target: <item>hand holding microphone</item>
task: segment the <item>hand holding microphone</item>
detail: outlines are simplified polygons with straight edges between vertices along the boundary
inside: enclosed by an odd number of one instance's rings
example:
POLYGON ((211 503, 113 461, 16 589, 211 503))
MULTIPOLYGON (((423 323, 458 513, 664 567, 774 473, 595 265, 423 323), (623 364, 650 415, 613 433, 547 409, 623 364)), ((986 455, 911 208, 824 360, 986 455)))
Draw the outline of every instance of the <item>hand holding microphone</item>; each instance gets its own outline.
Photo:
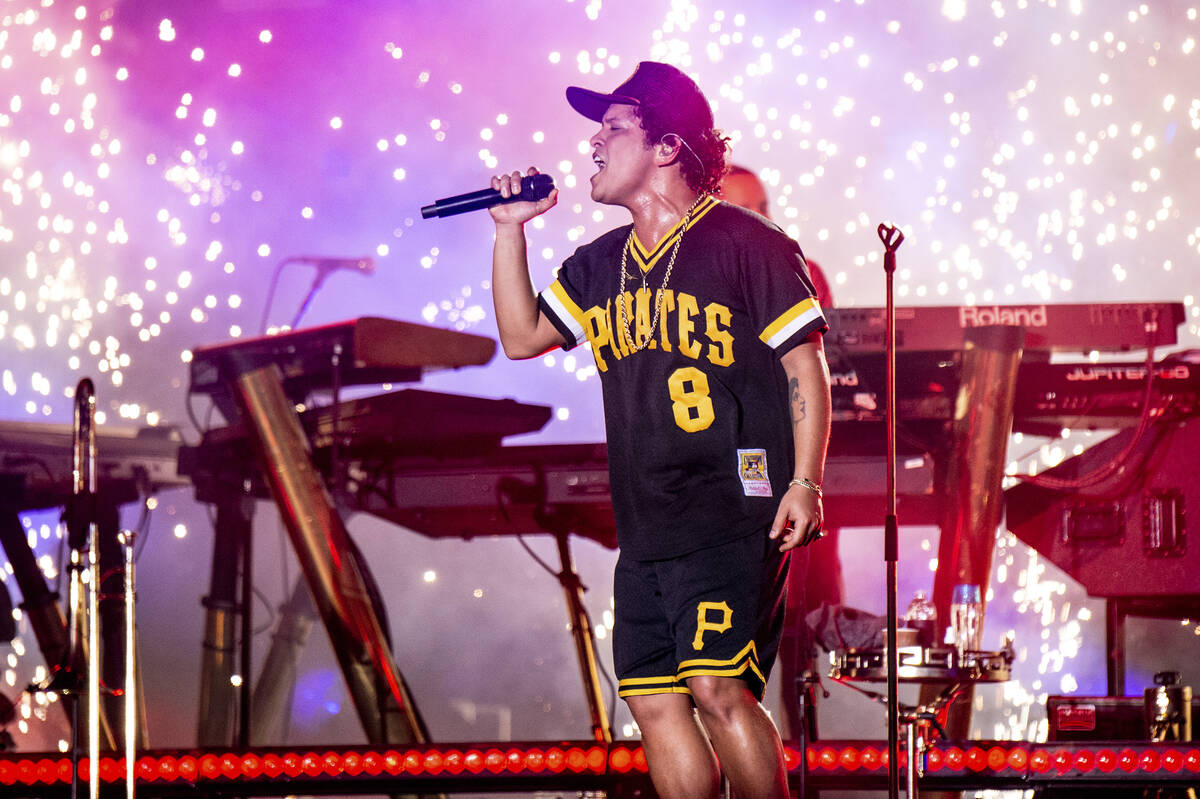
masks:
POLYGON ((520 171, 492 178, 491 188, 483 190, 442 199, 421 209, 422 218, 444 217, 489 207, 496 222, 521 223, 544 212, 555 205, 557 200, 557 190, 552 177, 538 172, 536 168, 531 167, 523 178, 520 171))

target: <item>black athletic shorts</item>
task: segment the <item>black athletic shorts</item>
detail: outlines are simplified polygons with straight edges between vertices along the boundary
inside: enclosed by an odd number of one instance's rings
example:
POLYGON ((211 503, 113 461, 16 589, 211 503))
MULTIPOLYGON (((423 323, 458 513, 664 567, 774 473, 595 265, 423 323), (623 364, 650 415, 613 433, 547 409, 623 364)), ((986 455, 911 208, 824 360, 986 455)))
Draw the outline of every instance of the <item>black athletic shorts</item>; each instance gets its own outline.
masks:
POLYGON ((685 681, 699 674, 742 678, 760 701, 781 640, 789 558, 762 532, 666 561, 636 561, 621 554, 615 569, 614 588, 615 607, 614 658, 621 697, 663 693, 690 693, 685 681))

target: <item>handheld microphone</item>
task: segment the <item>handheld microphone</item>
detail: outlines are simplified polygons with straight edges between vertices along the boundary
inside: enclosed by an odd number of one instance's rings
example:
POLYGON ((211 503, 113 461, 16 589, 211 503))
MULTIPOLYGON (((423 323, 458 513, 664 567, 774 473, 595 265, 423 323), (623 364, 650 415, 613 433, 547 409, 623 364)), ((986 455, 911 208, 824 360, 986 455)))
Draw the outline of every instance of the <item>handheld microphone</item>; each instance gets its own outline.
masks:
POLYGON ((487 189, 437 200, 434 204, 421 207, 422 218, 445 217, 485 208, 500 204, 523 201, 536 201, 546 198, 555 188, 552 175, 539 173, 523 177, 521 181, 521 192, 505 199, 497 189, 487 189))
POLYGON ((353 258, 336 257, 309 255, 291 256, 288 260, 292 262, 314 265, 319 271, 332 271, 340 269, 346 269, 358 271, 369 275, 375 273, 375 265, 373 259, 369 257, 353 258))

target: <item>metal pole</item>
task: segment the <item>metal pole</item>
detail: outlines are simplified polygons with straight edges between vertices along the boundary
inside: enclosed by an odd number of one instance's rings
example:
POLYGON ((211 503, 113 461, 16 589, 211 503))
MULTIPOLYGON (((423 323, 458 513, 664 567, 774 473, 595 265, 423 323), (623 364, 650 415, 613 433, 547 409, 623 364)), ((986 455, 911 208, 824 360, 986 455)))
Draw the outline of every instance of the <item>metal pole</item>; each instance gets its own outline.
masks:
POLYGON ((591 718, 593 737, 597 742, 612 742, 612 735, 601 689, 592 628, 583 601, 583 586, 574 568, 568 545, 568 536, 566 532, 559 531, 555 534, 562 568, 559 577, 563 588, 578 660, 583 680, 591 718))
MULTIPOLYGON (((99 793, 100 710, 99 599, 99 540, 95 520, 96 489, 95 390, 91 380, 85 377, 76 385, 74 409, 73 472, 74 525, 71 531, 71 573, 70 596, 72 657, 67 669, 73 668, 78 662, 79 646, 82 642, 81 630, 86 628, 86 657, 88 705, 89 798, 98 799, 99 793), (89 583, 86 595, 86 610, 80 614, 83 570, 82 552, 87 549, 89 583)), ((78 723, 73 728, 73 774, 78 775, 78 723)), ((77 775, 72 782, 72 797, 77 796, 77 775)))
MULTIPOLYGON (((896 447, 895 366, 895 315, 893 286, 896 261, 895 251, 904 240, 903 233, 894 226, 879 224, 878 234, 885 247, 884 265, 886 284, 885 357, 886 369, 885 389, 886 451, 886 485, 887 513, 885 519, 885 542, 887 617, 887 698, 889 799, 899 799, 899 740, 897 623, 898 557, 898 524, 896 512, 896 447)), ((910 790, 909 797, 915 796, 915 788, 910 790)))
POLYGON ((907 721, 907 753, 908 761, 906 770, 907 774, 906 790, 909 797, 917 797, 918 756, 917 737, 917 726, 918 722, 915 715, 907 721))
POLYGON ((228 746, 231 742, 231 715, 234 705, 234 691, 233 684, 236 616, 239 610, 236 592, 243 538, 251 535, 255 501, 245 493, 244 486, 227 486, 216 499, 216 517, 209 593, 203 600, 205 615, 197 741, 201 747, 228 746))
POLYGON ((237 739, 238 745, 244 752, 250 745, 251 720, 253 715, 251 686, 253 630, 253 529, 248 526, 244 531, 241 542, 242 546, 241 561, 242 568, 240 592, 241 634, 238 666, 241 679, 238 693, 239 699, 239 719, 237 739))
POLYGON ((89 798, 98 799, 100 783, 99 775, 100 741, 100 679, 101 661, 100 657, 99 592, 101 579, 99 549, 99 537, 94 523, 90 528, 88 553, 90 578, 88 588, 87 612, 88 652, 87 668, 89 763, 89 798))
POLYGON ((135 799, 136 754, 138 723, 138 689, 136 677, 135 590, 134 556, 135 531, 125 530, 121 536, 124 558, 125 659, 124 689, 124 723, 126 770, 126 799, 135 799))

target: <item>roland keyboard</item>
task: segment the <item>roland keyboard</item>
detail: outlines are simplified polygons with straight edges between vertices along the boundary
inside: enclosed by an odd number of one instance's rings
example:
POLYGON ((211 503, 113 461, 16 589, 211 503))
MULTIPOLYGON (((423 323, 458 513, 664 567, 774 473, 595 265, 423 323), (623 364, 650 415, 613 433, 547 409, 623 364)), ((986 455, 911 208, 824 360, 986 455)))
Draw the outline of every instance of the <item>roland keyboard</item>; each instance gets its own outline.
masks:
MULTIPOLYGON (((916 306, 895 308, 896 350, 941 351, 960 351, 964 348, 966 330, 991 325, 1019 325, 1025 327, 1025 351, 1088 352, 1093 350, 1114 352, 1177 344, 1176 328, 1185 320, 1182 302, 1115 303, 965 306, 916 306)), ((881 352, 884 346, 885 308, 831 308, 824 311, 831 330, 825 336, 825 346, 835 352, 851 354, 881 352)))

